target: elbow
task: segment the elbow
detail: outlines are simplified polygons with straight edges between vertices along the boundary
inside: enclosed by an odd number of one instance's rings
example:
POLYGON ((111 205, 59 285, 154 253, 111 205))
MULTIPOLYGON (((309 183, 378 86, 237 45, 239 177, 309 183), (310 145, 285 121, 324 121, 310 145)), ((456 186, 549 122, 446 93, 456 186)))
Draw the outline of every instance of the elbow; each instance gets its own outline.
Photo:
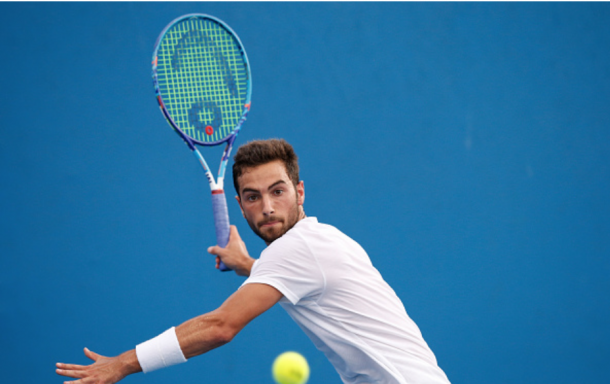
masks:
POLYGON ((224 345, 232 341, 238 332, 233 329, 233 328, 226 324, 220 324, 213 329, 214 336, 213 337, 215 343, 217 347, 224 345))
POLYGON ((240 329, 233 326, 222 313, 214 312, 193 319, 178 327, 176 331, 183 354, 187 359, 207 352, 211 350, 222 346, 230 342, 236 335, 240 329))
POLYGON ((210 333, 210 338, 212 342, 214 348, 224 345, 232 341, 237 334, 241 329, 237 327, 234 327, 231 323, 226 320, 224 316, 220 315, 215 317, 213 324, 209 329, 210 333))

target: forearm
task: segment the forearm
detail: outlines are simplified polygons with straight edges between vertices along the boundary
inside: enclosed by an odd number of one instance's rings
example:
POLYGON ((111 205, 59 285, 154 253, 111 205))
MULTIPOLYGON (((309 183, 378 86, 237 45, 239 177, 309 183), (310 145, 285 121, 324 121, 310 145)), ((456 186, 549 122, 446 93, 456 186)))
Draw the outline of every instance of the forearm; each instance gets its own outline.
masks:
POLYGON ((278 302, 283 295, 271 286, 263 284, 248 284, 240 289, 223 303, 221 307, 209 313, 191 319, 176 327, 176 335, 184 357, 188 359, 194 356, 200 355, 229 342, 252 320, 278 302))
POLYGON ((218 310, 191 319, 176 327, 176 333, 180 347, 186 359, 202 354, 230 342, 235 335, 239 330, 231 326, 224 321, 218 310))
POLYGON ((139 358, 145 358, 139 361, 144 372, 168 366, 167 362, 171 361, 171 365, 181 363, 191 358, 205 353, 229 342, 255 317, 276 303, 281 297, 281 293, 269 286, 263 285, 249 285, 239 290, 228 299, 217 309, 189 320, 146 342, 144 348, 139 345, 136 349, 139 358))

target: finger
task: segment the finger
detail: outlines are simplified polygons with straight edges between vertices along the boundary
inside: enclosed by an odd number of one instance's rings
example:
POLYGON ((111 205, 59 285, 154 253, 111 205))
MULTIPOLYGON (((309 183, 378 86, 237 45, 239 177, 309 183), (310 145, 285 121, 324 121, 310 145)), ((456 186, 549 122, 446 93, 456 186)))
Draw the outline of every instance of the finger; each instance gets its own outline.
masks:
POLYGON ((216 269, 219 269, 220 267, 220 257, 217 256, 216 259, 216 269))
POLYGON ((89 350, 88 348, 84 348, 84 352, 87 357, 94 361, 97 361, 101 356, 98 354, 89 350))
POLYGON ((71 364, 58 363, 56 364, 57 368, 58 368, 66 370, 81 370, 85 368, 86 368, 86 366, 71 364))
POLYGON ((56 373, 63 376, 75 378, 80 378, 78 379, 85 377, 86 373, 85 371, 79 370, 74 370, 56 369, 56 373))
POLYGON ((226 249, 217 245, 208 248, 208 252, 213 255, 220 257, 226 254, 226 249))

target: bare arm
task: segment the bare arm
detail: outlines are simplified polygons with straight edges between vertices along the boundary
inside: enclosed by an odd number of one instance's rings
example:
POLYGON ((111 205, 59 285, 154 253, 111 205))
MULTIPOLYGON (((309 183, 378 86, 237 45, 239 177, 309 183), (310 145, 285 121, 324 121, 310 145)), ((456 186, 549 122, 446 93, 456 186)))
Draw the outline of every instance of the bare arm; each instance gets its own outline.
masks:
MULTIPOLYGON (((227 343, 252 320, 270 308, 281 299, 282 294, 273 287, 263 284, 247 284, 232 295, 217 309, 207 314, 199 316, 187 321, 176 328, 176 332, 182 352, 187 359, 204 353, 227 343)), ((95 361, 93 364, 86 366, 57 363, 57 374, 78 379, 69 383, 84 384, 114 384, 130 374, 140 372, 141 368, 134 349, 115 357, 105 357, 85 349, 85 355, 95 361)))
POLYGON ((194 318, 182 324, 175 329, 183 353, 187 359, 206 352, 227 343, 252 320, 270 308, 281 299, 282 295, 277 289, 265 284, 247 284, 232 295, 215 311, 194 318))

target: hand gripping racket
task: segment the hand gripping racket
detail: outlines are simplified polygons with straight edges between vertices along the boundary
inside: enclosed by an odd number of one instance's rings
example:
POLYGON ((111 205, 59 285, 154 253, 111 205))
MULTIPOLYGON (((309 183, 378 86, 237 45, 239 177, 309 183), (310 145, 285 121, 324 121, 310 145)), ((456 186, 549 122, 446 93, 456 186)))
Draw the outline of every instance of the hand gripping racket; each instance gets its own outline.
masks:
MULTIPOLYGON (((230 227, 226 199, 223 189, 225 171, 233 144, 250 108, 251 88, 251 73, 246 53, 238 37, 228 25, 214 17, 202 14, 188 14, 173 20, 161 33, 156 42, 152 62, 152 76, 158 103, 163 114, 173 129, 184 141, 202 165, 210 184, 217 241, 218 246, 224 247, 228 244, 230 227), (216 182, 203 156, 195 146, 215 146, 226 142, 226 147, 223 153, 216 182)), ((225 271, 230 270, 221 261, 219 269, 225 271)))

